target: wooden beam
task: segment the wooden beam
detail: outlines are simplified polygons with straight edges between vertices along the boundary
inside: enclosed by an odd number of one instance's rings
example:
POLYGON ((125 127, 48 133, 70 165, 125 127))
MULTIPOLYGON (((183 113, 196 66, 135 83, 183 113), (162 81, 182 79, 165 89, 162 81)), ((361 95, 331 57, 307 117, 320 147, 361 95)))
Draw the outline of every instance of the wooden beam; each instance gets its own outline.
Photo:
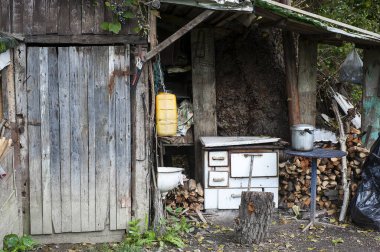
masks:
POLYGON ((179 30, 169 37, 162 42, 153 49, 147 53, 145 57, 145 61, 149 60, 159 53, 174 42, 190 31, 196 26, 205 20, 215 12, 207 9, 191 21, 181 28, 179 30))
POLYGON ((286 79, 286 83, 288 106, 289 122, 290 126, 300 123, 299 95, 298 92, 296 60, 296 47, 294 38, 293 33, 284 30, 283 35, 284 61, 285 65, 286 79))
POLYGON ((147 44, 147 40, 139 35, 36 35, 34 36, 26 36, 24 39, 25 43, 32 44, 77 44, 94 45, 117 44, 147 44))
POLYGON ((363 69, 365 69, 364 76, 363 95, 362 106, 363 110, 362 115, 362 130, 368 132, 364 136, 363 142, 369 149, 377 138, 380 131, 380 97, 377 95, 380 89, 380 49, 378 48, 376 49, 364 49, 364 65, 363 69))
POLYGON ((206 28, 192 30, 191 36, 192 68, 192 89, 193 97, 194 119, 194 134, 195 156, 195 176, 198 181, 203 181, 202 148, 199 137, 204 136, 217 136, 216 111, 215 60, 214 37, 213 30, 206 28))
POLYGON ((298 56, 299 60, 298 79, 299 106, 300 112, 300 122, 302 123, 309 124, 315 126, 316 115, 317 111, 316 106, 317 76, 317 42, 300 38, 299 43, 299 51, 298 56))
MULTIPOLYGON (((283 31, 283 38, 284 58, 286 77, 286 83, 288 106, 289 122, 290 126, 300 123, 300 118, 299 101, 297 73, 296 54, 296 45, 294 37, 292 32, 287 31, 283 31)), ((280 0, 284 3, 290 5, 291 0, 280 0)))

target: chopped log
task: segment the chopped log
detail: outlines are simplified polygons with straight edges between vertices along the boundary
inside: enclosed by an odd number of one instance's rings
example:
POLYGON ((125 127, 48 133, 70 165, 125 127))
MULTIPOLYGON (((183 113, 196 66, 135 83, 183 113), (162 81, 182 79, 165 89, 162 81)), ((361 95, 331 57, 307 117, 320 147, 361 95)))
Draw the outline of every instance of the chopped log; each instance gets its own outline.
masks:
POLYGON ((254 243, 257 244, 263 241, 268 235, 268 229, 270 224, 272 213, 274 208, 273 199, 273 193, 265 192, 242 192, 240 208, 239 209, 239 217, 236 219, 235 228, 236 233, 238 242, 242 244, 248 244, 250 245, 254 243))
POLYGON ((194 179, 190 179, 188 183, 189 191, 195 191, 197 187, 196 186, 196 181, 194 179))
POLYGON ((200 183, 197 183, 196 188, 197 193, 201 196, 203 197, 204 196, 204 192, 202 187, 200 183))

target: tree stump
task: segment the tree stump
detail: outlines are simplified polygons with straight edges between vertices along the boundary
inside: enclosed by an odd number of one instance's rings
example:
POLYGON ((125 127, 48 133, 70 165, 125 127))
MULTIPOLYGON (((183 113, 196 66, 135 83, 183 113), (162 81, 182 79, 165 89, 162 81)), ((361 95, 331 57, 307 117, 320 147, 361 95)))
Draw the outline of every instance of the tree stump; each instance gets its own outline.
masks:
POLYGON ((267 192, 242 192, 241 199, 241 203, 239 209, 239 215, 236 219, 235 229, 237 236, 237 240, 242 244, 257 244, 264 240, 268 235, 268 228, 270 224, 272 214, 274 207, 273 197, 273 193, 267 192))

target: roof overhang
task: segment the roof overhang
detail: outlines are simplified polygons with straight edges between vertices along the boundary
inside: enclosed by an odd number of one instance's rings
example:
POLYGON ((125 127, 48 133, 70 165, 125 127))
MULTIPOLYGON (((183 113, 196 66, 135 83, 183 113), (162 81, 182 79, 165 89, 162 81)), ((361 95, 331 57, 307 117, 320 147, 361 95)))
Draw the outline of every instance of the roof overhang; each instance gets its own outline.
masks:
MULTIPOLYGON (((161 2, 167 4, 175 6, 181 6, 194 9, 199 9, 199 13, 204 9, 216 10, 219 17, 219 24, 229 22, 239 17, 239 15, 252 16, 251 20, 254 20, 258 25, 271 26, 296 32, 304 36, 308 36, 312 39, 322 42, 336 44, 344 42, 354 43, 358 46, 380 46, 380 34, 375 33, 334 20, 309 12, 270 0, 257 0, 253 1, 247 0, 242 1, 240 0, 161 0, 161 2)), ((218 16, 212 19, 217 20, 218 16)), ((213 24, 212 20, 210 23, 213 24)))

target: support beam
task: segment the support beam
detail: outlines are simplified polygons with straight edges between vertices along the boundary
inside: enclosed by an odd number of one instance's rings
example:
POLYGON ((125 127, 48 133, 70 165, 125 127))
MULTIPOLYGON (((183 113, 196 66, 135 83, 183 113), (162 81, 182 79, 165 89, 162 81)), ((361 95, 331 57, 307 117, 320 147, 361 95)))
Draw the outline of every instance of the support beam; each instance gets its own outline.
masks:
POLYGON ((286 78, 286 84, 288 107, 288 111, 289 125, 291 126, 300 123, 299 97, 298 90, 297 76, 296 55, 296 47, 294 38, 293 33, 287 31, 283 31, 283 41, 284 55, 284 59, 286 78))
POLYGON ((214 38, 213 29, 202 28, 193 30, 191 34, 192 67, 192 87, 193 97, 194 119, 194 133, 195 155, 195 176, 198 181, 202 181, 203 172, 202 165, 201 145, 199 137, 204 136, 217 136, 216 111, 216 99, 215 76, 215 59, 214 38))
POLYGON ((380 48, 374 49, 364 49, 364 76, 363 95, 362 106, 363 110, 362 115, 362 130, 368 133, 363 137, 363 142, 367 148, 370 148, 374 142, 377 138, 380 131, 380 97, 378 96, 380 88, 380 48))
POLYGON ((299 60, 298 79, 299 108, 300 110, 300 122, 302 123, 309 124, 315 126, 317 108, 316 110, 316 102, 317 80, 317 42, 300 38, 299 41, 299 52, 298 56, 299 60))
POLYGON ((205 20, 214 13, 214 11, 208 10, 206 10, 199 15, 180 29, 162 42, 153 49, 147 53, 145 57, 145 61, 149 60, 159 53, 174 42, 190 31, 196 26, 205 20))
MULTIPOLYGON (((296 59, 296 45, 294 37, 292 32, 287 31, 283 31, 282 36, 283 34, 283 41, 284 59, 286 78, 286 84, 288 107, 288 118, 290 126, 300 123, 299 97, 298 90, 297 68, 296 59)), ((283 4, 291 5, 291 0, 278 0, 283 4)))

